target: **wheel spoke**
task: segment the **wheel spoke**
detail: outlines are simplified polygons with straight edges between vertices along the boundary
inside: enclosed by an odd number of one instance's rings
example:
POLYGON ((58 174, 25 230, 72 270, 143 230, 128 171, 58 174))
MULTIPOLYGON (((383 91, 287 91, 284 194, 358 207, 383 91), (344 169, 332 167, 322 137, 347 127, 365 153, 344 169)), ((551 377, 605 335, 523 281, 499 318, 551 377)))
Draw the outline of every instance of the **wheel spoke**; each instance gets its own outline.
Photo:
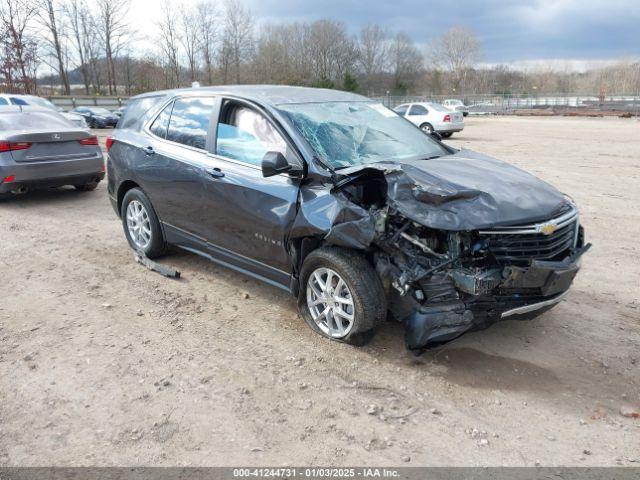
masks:
POLYGON ((313 283, 311 280, 309 283, 309 286, 311 289, 316 298, 320 298, 322 295, 322 294, 313 283))
POLYGON ((342 297, 333 297, 333 300, 338 303, 346 305, 353 306, 353 302, 351 299, 342 297))
POLYGON ((329 294, 331 294, 333 290, 333 272, 329 270, 328 269, 325 284, 325 288, 324 290, 329 294))
POLYGON ((326 316, 327 320, 327 325, 330 332, 331 336, 334 336, 335 333, 339 333, 339 328, 337 320, 334 314, 335 310, 334 309, 330 309, 330 313, 329 311, 326 316))
POLYGON ((349 321, 353 321, 354 317, 353 313, 349 313, 345 311, 340 308, 336 308, 335 310, 334 308, 334 312, 341 317, 349 321))
POLYGON ((314 272, 314 277, 317 284, 321 291, 326 291, 326 285, 322 280, 320 274, 319 274, 316 272, 314 272))

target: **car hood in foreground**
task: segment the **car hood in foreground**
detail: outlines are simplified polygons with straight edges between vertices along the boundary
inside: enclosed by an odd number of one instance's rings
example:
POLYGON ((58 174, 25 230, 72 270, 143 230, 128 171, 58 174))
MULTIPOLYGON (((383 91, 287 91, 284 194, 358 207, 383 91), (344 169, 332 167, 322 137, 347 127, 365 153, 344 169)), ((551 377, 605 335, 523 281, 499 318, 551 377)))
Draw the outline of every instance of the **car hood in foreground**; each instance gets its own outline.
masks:
POLYGON ((548 219, 558 214, 567 202, 563 194, 551 185, 520 169, 502 161, 467 150, 460 150, 454 154, 435 159, 371 164, 339 170, 340 174, 364 176, 369 171, 382 172, 387 184, 387 203, 408 218, 431 228, 447 230, 473 230, 497 226, 522 224, 548 219))

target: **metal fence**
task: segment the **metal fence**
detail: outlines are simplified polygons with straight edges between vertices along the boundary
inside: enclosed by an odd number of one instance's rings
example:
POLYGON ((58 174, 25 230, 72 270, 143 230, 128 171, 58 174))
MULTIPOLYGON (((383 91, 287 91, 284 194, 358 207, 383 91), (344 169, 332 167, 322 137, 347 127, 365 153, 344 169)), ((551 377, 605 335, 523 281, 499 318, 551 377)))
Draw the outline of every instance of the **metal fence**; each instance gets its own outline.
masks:
POLYGON ((396 96, 390 95, 373 97, 390 108, 394 108, 399 105, 412 102, 427 102, 440 103, 448 99, 455 99, 463 101, 471 114, 506 114, 513 113, 519 110, 548 110, 552 112, 585 111, 614 112, 625 113, 638 116, 640 112, 640 94, 627 94, 599 96, 595 95, 562 94, 546 95, 523 95, 467 94, 455 95, 396 96))
MULTIPOLYGON (((393 108, 404 103, 417 102, 430 102, 441 103, 447 99, 459 99, 468 107, 470 114, 510 114, 515 113, 519 110, 547 110, 553 113, 574 112, 610 112, 640 116, 640 94, 626 94, 601 96, 595 95, 562 94, 544 95, 530 95, 463 94, 459 95, 439 95, 399 96, 389 95, 372 97, 389 107, 393 108)), ((81 106, 99 106, 111 109, 115 109, 126 104, 129 98, 125 96, 93 96, 78 95, 74 96, 50 96, 46 98, 66 110, 81 106)))
POLYGON ((79 106, 98 106, 110 109, 116 109, 126 104, 129 97, 123 96, 116 97, 114 96, 98 96, 77 95, 73 96, 47 96, 45 97, 58 106, 66 110, 70 110, 79 106))

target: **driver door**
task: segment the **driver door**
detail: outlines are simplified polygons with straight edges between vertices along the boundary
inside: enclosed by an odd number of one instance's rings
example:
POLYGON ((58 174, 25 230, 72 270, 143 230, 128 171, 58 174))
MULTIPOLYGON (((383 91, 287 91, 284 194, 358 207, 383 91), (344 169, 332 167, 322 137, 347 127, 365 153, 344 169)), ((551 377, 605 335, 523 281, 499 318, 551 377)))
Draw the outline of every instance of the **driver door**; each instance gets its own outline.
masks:
POLYGON ((287 234, 296 214, 300 178, 285 173, 266 178, 262 175, 261 160, 268 151, 282 152, 289 161, 301 164, 301 160, 291 145, 287 143, 276 125, 253 106, 236 100, 224 99, 219 112, 212 149, 209 158, 210 169, 204 185, 204 200, 210 209, 224 214, 211 215, 206 222, 204 235, 209 242, 212 256, 255 274, 280 286, 289 287, 291 266, 286 248, 287 234))

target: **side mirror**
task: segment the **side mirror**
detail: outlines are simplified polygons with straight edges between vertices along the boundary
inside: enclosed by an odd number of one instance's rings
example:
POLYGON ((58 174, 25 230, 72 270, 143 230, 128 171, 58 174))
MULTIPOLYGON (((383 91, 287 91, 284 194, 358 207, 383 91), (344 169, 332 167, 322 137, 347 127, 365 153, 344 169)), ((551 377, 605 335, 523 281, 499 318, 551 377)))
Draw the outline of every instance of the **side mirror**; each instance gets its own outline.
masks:
POLYGON ((443 137, 442 138, 441 134, 434 130, 430 134, 431 137, 438 141, 442 141, 443 137))
POLYGON ((292 167, 281 152, 271 151, 265 154, 261 163, 263 177, 268 177, 291 171, 292 167))

